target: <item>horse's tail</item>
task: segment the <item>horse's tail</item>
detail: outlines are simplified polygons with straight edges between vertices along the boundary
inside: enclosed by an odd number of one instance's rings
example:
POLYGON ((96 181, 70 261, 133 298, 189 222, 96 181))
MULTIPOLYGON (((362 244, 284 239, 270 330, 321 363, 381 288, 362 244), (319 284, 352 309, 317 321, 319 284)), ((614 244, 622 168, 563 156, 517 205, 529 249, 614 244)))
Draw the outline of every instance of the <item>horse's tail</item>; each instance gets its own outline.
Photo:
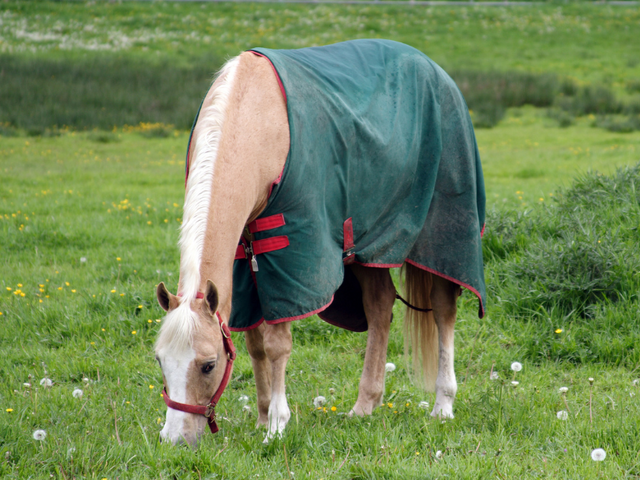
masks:
MULTIPOLYGON (((409 356, 411 352, 413 368, 413 374, 415 381, 427 391, 435 391, 438 368, 438 356, 439 352, 438 329, 432 311, 423 312, 407 307, 404 324, 404 335, 405 355, 409 356)), ((405 277, 404 282, 406 299, 409 304, 424 309, 431 309, 431 301, 430 296, 432 285, 432 274, 405 262, 404 268, 405 277)))

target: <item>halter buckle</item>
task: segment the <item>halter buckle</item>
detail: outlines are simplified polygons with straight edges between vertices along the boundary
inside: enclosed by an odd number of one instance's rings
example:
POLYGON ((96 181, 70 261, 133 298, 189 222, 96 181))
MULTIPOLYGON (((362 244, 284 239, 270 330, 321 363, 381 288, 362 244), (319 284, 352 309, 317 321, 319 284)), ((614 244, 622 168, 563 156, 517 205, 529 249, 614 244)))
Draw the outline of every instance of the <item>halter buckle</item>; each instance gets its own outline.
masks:
POLYGON ((215 404, 214 406, 211 402, 206 406, 206 410, 204 416, 210 419, 210 421, 215 421, 216 418, 214 408, 215 410, 215 404))

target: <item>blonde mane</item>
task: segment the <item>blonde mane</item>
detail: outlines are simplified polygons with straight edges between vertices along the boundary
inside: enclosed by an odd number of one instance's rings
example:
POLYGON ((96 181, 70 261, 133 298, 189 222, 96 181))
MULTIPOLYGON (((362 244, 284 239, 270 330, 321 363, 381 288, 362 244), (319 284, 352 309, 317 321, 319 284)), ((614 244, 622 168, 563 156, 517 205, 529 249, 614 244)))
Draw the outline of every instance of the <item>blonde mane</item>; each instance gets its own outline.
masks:
POLYGON ((222 134, 222 130, 238 63, 240 57, 234 57, 221 68, 201 110, 194 133, 194 147, 191 154, 179 243, 181 255, 180 266, 180 287, 181 305, 166 316, 156 343, 156 349, 165 348, 180 350, 190 346, 197 319, 190 308, 190 301, 196 297, 200 283, 200 268, 206 232, 213 181, 214 167, 222 134))

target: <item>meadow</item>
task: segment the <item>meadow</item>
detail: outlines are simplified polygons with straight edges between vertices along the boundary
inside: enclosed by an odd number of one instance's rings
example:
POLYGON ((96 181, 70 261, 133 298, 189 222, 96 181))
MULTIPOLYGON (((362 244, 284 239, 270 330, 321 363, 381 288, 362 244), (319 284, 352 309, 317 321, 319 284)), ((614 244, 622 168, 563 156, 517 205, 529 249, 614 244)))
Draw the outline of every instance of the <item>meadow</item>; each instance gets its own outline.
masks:
MULTIPOLYGON (((148 94, 172 93, 171 82, 185 82, 189 97, 145 113, 136 108, 99 130, 87 114, 77 128, 61 124, 5 123, 0 138, 0 442, 1 478, 357 479, 436 478, 637 478, 640 474, 640 330, 638 230, 640 223, 640 132, 621 132, 595 126, 598 114, 576 114, 565 128, 543 108, 510 105, 493 129, 476 129, 486 179, 488 214, 484 246, 489 301, 487 317, 477 320, 477 303, 467 291, 460 299, 456 338, 456 369, 459 385, 453 421, 432 419, 419 403, 435 401, 411 383, 403 353, 402 306, 395 306, 388 357, 398 368, 387 374, 385 404, 365 419, 346 417, 355 400, 367 336, 338 330, 316 318, 293 323, 294 349, 287 371, 287 391, 293 417, 283 438, 263 445, 264 431, 256 428, 255 386, 242 335, 234 335, 239 354, 232 380, 219 405, 220 433, 205 435, 198 450, 164 445, 157 440, 166 408, 160 396, 162 375, 153 357, 153 343, 164 314, 155 300, 154 287, 160 280, 176 291, 179 258, 176 244, 182 212, 184 161, 189 111, 194 114, 210 73, 226 56, 253 45, 297 47, 374 34, 412 43, 452 70, 501 71, 574 78, 577 85, 606 85, 622 100, 633 96, 628 87, 639 77, 640 46, 631 40, 640 20, 637 9, 573 4, 519 9, 370 7, 145 3, 58 3, 0 2, 0 49, 28 82, 23 65, 70 64, 78 74, 116 64, 142 78, 163 69, 182 72, 148 94), (605 461, 592 461, 591 452, 600 447, 607 452, 605 461), (320 411, 311 403, 317 394, 329 401, 320 411), (209 43, 190 34, 211 29, 209 43), (250 411, 243 411, 242 395, 248 396, 250 411), (33 438, 37 429, 47 432, 43 440, 33 438), (588 24, 589 36, 574 38, 588 24), (522 363, 522 371, 511 371, 512 362, 522 363), (212 68, 198 64, 208 57, 212 68), (199 71, 197 83, 188 74, 199 71)), ((0 115, 18 115, 20 108, 4 94, 0 115)), ((110 110, 113 119, 126 100, 110 110)))

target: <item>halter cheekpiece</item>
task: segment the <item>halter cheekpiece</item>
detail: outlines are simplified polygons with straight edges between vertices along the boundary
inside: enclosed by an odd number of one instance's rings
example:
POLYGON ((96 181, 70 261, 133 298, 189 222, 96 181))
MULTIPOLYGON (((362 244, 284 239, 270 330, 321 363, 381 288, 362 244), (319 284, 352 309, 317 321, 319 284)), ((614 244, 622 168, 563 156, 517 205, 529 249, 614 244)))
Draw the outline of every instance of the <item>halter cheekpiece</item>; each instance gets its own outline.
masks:
MULTIPOLYGON (((216 422, 216 417, 215 408, 220 398, 230 379, 233 363, 236 357, 236 350, 233 344, 228 326, 223 322, 219 312, 215 312, 219 322, 224 348, 228 359, 224 374, 221 383, 207 405, 192 405, 176 402, 170 399, 165 386, 163 389, 162 394, 165 404, 170 408, 188 413, 204 415, 207 418, 209 427, 212 433, 216 433, 219 429, 216 422)), ((195 298, 204 298, 203 293, 199 292, 195 298)))

